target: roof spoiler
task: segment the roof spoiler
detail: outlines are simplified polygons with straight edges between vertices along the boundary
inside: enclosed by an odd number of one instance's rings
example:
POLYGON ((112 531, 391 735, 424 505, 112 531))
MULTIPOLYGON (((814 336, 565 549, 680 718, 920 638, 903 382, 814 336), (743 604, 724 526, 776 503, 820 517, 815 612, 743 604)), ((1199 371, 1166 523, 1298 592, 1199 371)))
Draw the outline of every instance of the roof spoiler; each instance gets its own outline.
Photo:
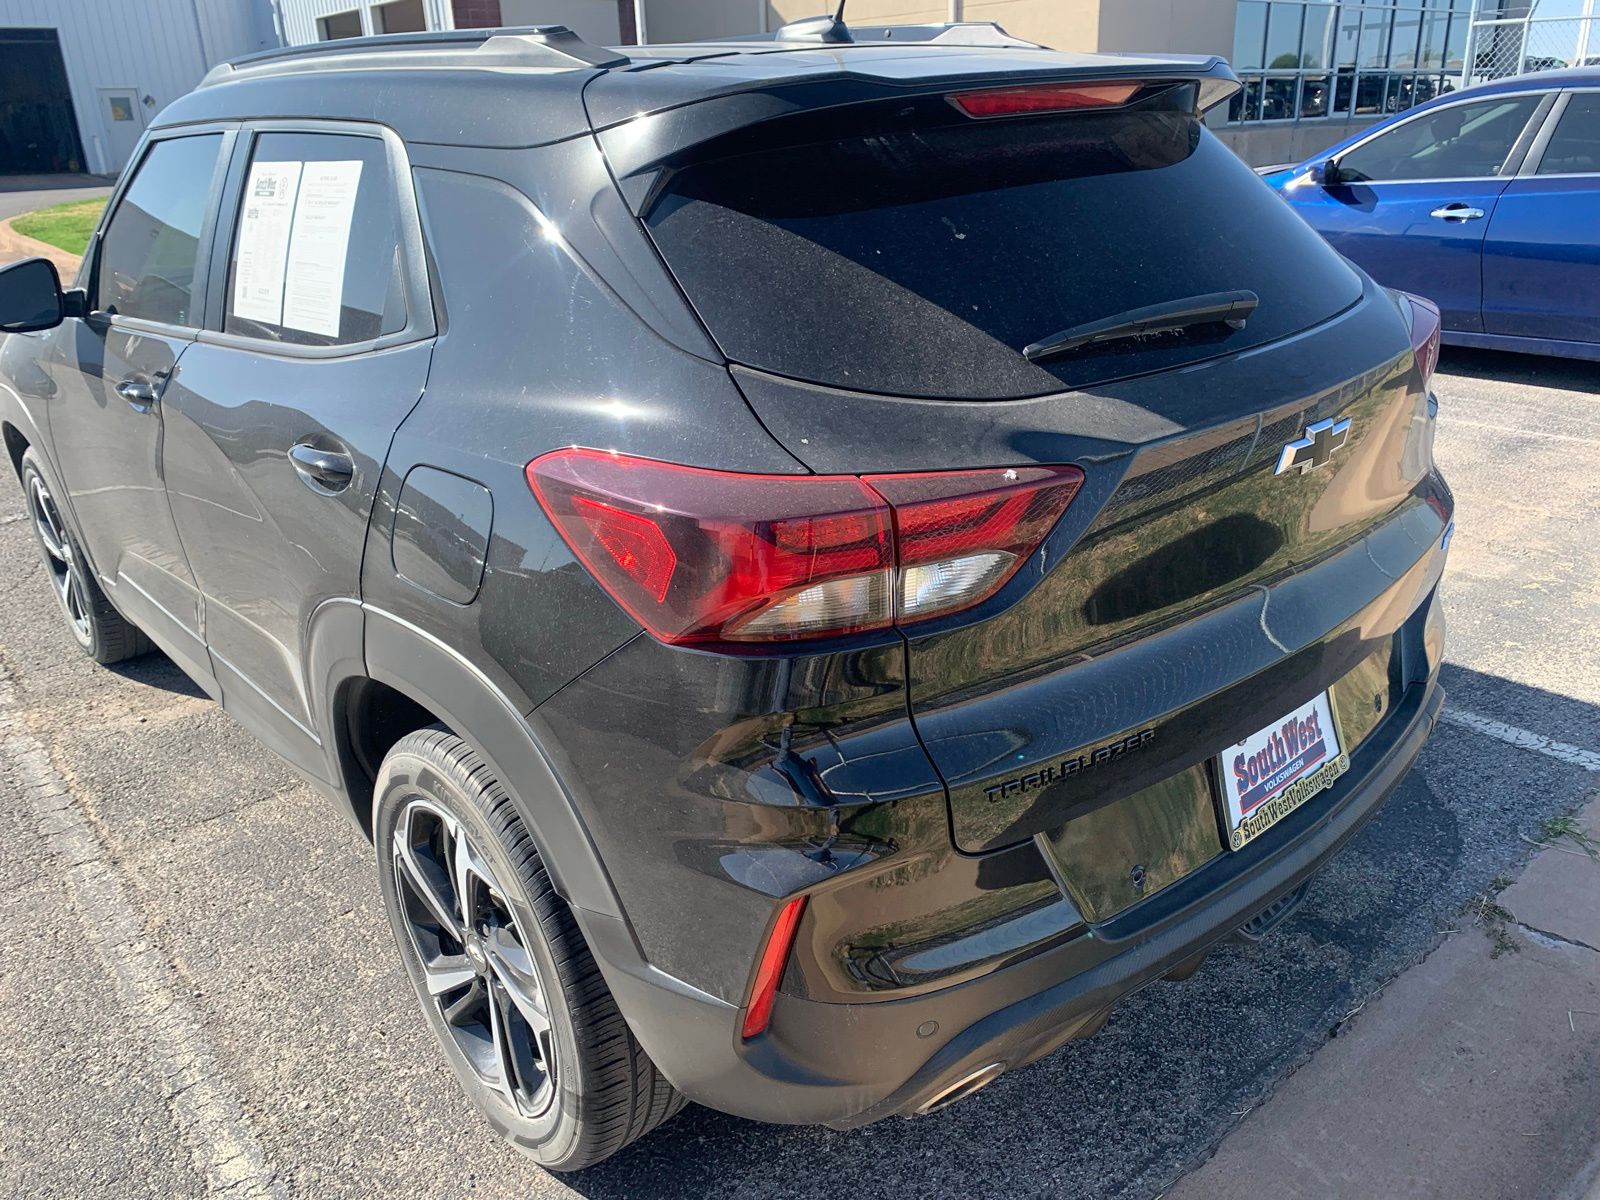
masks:
POLYGON ((637 213, 647 201, 651 178, 659 168, 697 156, 706 145, 762 126, 823 116, 836 121, 856 107, 886 102, 897 104, 916 98, 940 98, 965 91, 1053 84, 1134 82, 1147 85, 1194 84, 1197 110, 1203 111, 1230 98, 1242 85, 1222 57, 1165 55, 1158 57, 1097 55, 1077 65, 1019 56, 1015 64, 966 75, 941 75, 914 82, 883 80, 843 69, 823 98, 812 78, 779 86, 734 88, 687 103, 667 104, 638 91, 652 73, 622 73, 606 76, 614 90, 586 92, 592 126, 599 136, 618 183, 637 213), (610 130, 627 127, 626 137, 611 137, 610 130))
POLYGON ((242 78, 313 72, 375 68, 538 69, 601 69, 626 65, 630 60, 615 50, 593 46, 561 24, 492 29, 435 31, 353 38, 262 51, 232 59, 212 69, 201 82, 202 87, 242 78))

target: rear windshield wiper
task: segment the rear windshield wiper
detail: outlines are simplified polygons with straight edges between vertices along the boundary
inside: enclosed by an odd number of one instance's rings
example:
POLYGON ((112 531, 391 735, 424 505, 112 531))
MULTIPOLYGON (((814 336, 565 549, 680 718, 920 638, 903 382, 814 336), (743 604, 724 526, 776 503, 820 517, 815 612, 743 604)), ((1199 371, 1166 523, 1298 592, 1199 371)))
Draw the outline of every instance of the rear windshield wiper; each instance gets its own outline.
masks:
POLYGON ((1242 328, 1247 318, 1259 305, 1259 297, 1253 292, 1244 290, 1206 294, 1170 301, 1131 310, 1103 319, 1074 326, 1025 347, 1022 352, 1029 361, 1037 361, 1073 351, 1090 345, 1211 324, 1226 324, 1234 329, 1242 328))

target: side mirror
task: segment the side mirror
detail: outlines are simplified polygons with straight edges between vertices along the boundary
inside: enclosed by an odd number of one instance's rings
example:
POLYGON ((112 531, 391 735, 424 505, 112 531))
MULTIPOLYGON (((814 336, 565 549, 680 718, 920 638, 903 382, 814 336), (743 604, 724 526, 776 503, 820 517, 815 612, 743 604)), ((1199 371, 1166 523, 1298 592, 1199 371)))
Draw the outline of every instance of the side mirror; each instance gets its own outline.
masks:
POLYGON ((1340 169, 1336 159, 1331 158, 1312 164, 1306 174, 1306 178, 1310 183, 1324 187, 1337 186, 1340 182, 1340 169))
POLYGON ((55 267, 48 259, 32 258, 10 264, 0 269, 0 333, 20 333, 51 329, 60 324, 68 314, 68 297, 63 293, 55 267))

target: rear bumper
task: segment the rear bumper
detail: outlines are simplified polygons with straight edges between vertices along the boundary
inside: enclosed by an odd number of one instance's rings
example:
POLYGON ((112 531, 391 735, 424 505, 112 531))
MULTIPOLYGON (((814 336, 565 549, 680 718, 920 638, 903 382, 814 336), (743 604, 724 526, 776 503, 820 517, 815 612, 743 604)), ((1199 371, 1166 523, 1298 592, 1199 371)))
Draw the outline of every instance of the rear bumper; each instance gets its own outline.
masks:
POLYGON ((1435 723, 1444 698, 1435 675, 1410 686, 1378 732, 1352 755, 1352 770, 1320 801, 1306 804, 1216 872, 1204 868, 1146 902, 1160 911, 1141 914, 1136 932, 1121 918, 1002 970, 924 995, 866 1003, 822 1003, 780 993, 769 1033, 747 1044, 739 1041, 739 1009, 650 969, 638 969, 636 952, 622 924, 580 914, 613 992, 645 1050, 679 1089, 697 1102, 744 1117, 771 1122, 855 1127, 889 1116, 916 1113, 961 1080, 996 1063, 1006 1070, 1030 1062, 1095 1029, 1118 1000, 1191 960, 1309 878, 1371 818, 1414 763, 1435 723))

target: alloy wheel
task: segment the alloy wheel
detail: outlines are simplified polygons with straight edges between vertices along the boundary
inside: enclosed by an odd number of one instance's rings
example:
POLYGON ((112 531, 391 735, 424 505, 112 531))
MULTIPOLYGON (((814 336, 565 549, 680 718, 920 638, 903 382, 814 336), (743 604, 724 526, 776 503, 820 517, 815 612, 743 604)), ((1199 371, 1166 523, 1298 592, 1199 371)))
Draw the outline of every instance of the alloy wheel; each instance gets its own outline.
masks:
POLYGON ((555 1097, 556 1056, 547 995, 521 927, 492 868, 473 845, 461 823, 431 802, 416 797, 407 802, 394 831, 392 850, 404 924, 422 968, 427 1003, 435 1006, 454 1044, 479 1079, 527 1118, 547 1110, 555 1097))
POLYGON ((45 555, 45 564, 53 586, 79 641, 86 646, 91 642, 90 612, 82 575, 83 567, 58 511, 41 478, 36 473, 29 477, 28 496, 29 511, 45 555))

